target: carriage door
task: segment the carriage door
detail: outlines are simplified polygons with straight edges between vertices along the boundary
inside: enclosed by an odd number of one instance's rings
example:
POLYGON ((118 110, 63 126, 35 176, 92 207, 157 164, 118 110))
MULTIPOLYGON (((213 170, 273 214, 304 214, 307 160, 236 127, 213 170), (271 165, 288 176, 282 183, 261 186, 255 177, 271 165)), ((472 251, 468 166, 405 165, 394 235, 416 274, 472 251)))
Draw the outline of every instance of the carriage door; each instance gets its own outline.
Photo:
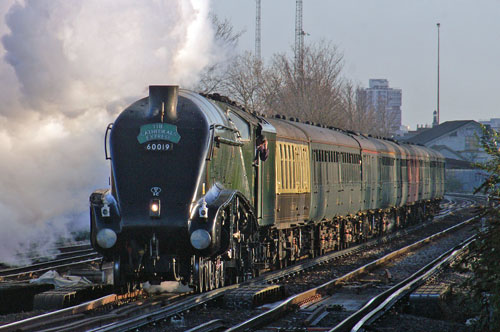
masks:
MULTIPOLYGON (((259 226, 270 225, 274 223, 276 182, 275 179, 275 155, 276 135, 274 127, 267 123, 260 123, 255 132, 256 138, 261 134, 265 136, 268 142, 268 156, 267 160, 263 161, 258 158, 255 161, 255 166, 253 166, 255 170, 254 203, 259 226)), ((257 156, 257 150, 253 156, 257 156)))
MULTIPOLYGON (((256 140, 254 157, 253 166, 255 170, 255 178, 254 191, 255 189, 254 198, 254 204, 258 222, 260 223, 262 219, 263 213, 263 188, 264 178, 263 176, 267 161, 263 161, 259 158, 257 150, 257 142, 256 140)), ((259 137, 259 135, 263 134, 260 127, 256 131, 255 138, 259 137)))

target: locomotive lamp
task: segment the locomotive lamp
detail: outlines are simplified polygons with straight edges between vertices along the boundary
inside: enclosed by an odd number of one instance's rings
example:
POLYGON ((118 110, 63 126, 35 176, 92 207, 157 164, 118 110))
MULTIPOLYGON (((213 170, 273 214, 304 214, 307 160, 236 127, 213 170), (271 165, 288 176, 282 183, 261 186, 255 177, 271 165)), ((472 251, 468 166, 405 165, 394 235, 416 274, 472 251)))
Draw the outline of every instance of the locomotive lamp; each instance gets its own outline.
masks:
POLYGON ((157 198, 150 200, 150 213, 149 211, 150 217, 158 217, 160 216, 161 208, 161 204, 160 199, 155 199, 157 198))
POLYGON ((110 217, 110 210, 109 205, 105 203, 101 209, 101 213, 102 217, 110 217))
MULTIPOLYGON (((100 195, 101 200, 102 204, 101 209, 101 215, 103 218, 107 218, 111 217, 113 211, 114 216, 115 215, 119 215, 119 212, 117 208, 117 203, 112 194, 109 191, 103 195, 100 195)), ((109 218, 108 221, 110 221, 109 218)))
POLYGON ((211 241, 211 237, 209 233, 205 230, 201 229, 198 229, 191 234, 190 241, 194 248, 201 250, 205 249, 210 245, 211 241))
POLYGON ((112 230, 108 228, 103 228, 105 229, 100 230, 97 235, 96 240, 99 246, 105 249, 108 249, 115 245, 117 238, 117 234, 112 230))
POLYGON ((110 205, 112 204, 116 204, 116 202, 111 194, 108 191, 108 193, 102 196, 102 202, 103 206, 101 208, 101 213, 102 217, 110 217, 110 205))
POLYGON ((204 198, 200 208, 199 209, 199 217, 203 219, 207 219, 208 217, 208 209, 207 204, 205 199, 204 198))

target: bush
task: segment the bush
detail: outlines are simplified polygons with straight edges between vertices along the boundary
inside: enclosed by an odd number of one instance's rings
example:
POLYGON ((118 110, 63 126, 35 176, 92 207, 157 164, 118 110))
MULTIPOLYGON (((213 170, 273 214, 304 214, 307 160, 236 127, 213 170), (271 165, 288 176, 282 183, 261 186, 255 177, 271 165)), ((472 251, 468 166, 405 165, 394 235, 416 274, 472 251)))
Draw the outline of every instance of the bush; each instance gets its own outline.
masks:
POLYGON ((483 148, 491 157, 489 161, 475 166, 488 172, 488 177, 480 187, 476 189, 474 193, 482 192, 488 196, 488 204, 482 209, 483 217, 488 227, 487 231, 480 234, 478 239, 471 249, 471 254, 469 260, 472 256, 471 269, 475 275, 468 282, 472 292, 472 297, 476 305, 479 309, 479 319, 476 324, 475 331, 500 331, 500 235, 500 215, 498 209, 498 204, 500 197, 500 137, 498 132, 482 126, 483 132, 483 136, 479 139, 483 148))

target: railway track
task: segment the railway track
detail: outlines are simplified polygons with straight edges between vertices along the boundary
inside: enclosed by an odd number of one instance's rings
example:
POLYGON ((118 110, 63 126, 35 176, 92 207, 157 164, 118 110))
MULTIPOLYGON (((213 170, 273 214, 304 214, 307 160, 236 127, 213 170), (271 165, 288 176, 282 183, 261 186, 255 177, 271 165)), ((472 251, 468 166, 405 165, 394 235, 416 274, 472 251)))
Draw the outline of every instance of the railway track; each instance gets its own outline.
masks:
MULTIPOLYGON (((306 326, 309 315, 323 306, 325 313, 327 307, 337 307, 339 316, 347 315, 345 311, 339 309, 343 306, 352 305, 352 301, 341 301, 339 305, 338 298, 346 299, 351 298, 370 303, 369 309, 373 310, 373 305, 380 303, 381 299, 385 299, 385 294, 371 297, 371 293, 378 290, 373 288, 375 284, 381 284, 377 288, 386 289, 385 282, 373 276, 385 276, 391 280, 390 273, 387 273, 389 265, 396 264, 395 262, 402 257, 406 258, 413 252, 421 249, 424 245, 436 241, 444 236, 471 222, 472 218, 463 223, 394 251, 327 282, 319 286, 311 288, 296 294, 272 309, 229 327, 226 331, 242 331, 250 329, 255 329, 265 326, 265 330, 280 330, 285 331, 289 328, 296 326, 306 326), (321 301, 323 305, 314 305, 321 301), (287 317, 277 322, 281 317, 287 317), (307 310, 305 308, 315 308, 307 310)), ((348 331, 356 324, 359 317, 365 317, 366 309, 360 313, 356 312, 349 316, 342 326, 318 329, 328 331, 348 331)))
MULTIPOLYGON (((186 312, 199 311, 199 307, 208 309, 212 307, 217 308, 224 306, 224 299, 230 291, 234 293, 237 300, 239 291, 259 285, 264 289, 268 286, 284 283, 305 271, 310 271, 332 264, 348 257, 353 257, 366 251, 370 248, 379 247, 398 235, 394 234, 370 243, 367 243, 309 261, 280 271, 272 272, 238 285, 233 285, 202 294, 168 294, 148 299, 138 298, 130 303, 123 304, 124 300, 113 294, 103 298, 80 305, 79 309, 71 308, 64 309, 65 311, 32 318, 28 321, 20 321, 0 326, 0 331, 13 331, 17 330, 30 331, 39 331, 41 326, 47 326, 47 322, 54 320, 65 321, 65 325, 55 325, 46 331, 75 331, 79 330, 104 331, 127 331, 133 329, 141 329, 141 326, 147 326, 146 330, 151 329, 153 324, 168 325, 170 331, 177 323, 179 332, 186 330, 189 326, 183 326, 183 317, 186 317, 186 312), (74 316, 77 314, 83 316, 68 323, 68 315, 74 316), (94 308, 109 308, 95 312, 94 308)), ((193 331, 220 330, 223 320, 228 327, 227 319, 222 318, 207 324, 212 319, 204 319, 203 324, 191 325, 193 331)), ((420 226, 412 229, 399 232, 400 237, 425 227, 420 226)), ((461 204, 450 202, 450 211, 453 212, 461 204)), ((245 312, 250 314, 256 310, 247 308, 245 312)), ((268 287, 270 293, 276 292, 276 288, 268 287)), ((435 225, 440 223, 434 222, 425 225, 435 225)), ((233 330, 239 330, 236 324, 233 330)), ((355 261, 359 258, 351 258, 355 261)))
POLYGON ((460 255, 464 253, 472 242, 476 240, 476 236, 474 235, 447 251, 430 263, 388 290, 372 298, 368 303, 330 331, 335 332, 348 331, 357 332, 370 325, 387 312, 398 302, 435 274, 439 273, 439 269, 443 268, 446 265, 448 265, 460 255))
POLYGON ((7 267, 0 269, 0 280, 24 277, 25 276, 30 276, 43 273, 50 270, 55 270, 68 268, 101 261, 101 255, 94 251, 89 244, 79 244, 75 246, 62 247, 57 249, 58 253, 55 259, 54 259, 23 266, 15 267, 7 267))

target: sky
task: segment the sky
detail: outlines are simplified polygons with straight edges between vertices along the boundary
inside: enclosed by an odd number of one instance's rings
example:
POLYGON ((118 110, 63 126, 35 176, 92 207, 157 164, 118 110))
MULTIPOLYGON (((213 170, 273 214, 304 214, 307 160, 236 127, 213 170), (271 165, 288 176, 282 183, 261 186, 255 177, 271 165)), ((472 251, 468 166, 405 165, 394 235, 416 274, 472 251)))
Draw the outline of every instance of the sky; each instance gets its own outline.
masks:
MULTIPOLYGON (((500 72, 500 0, 376 0, 303 0, 303 29, 306 33, 305 43, 329 41, 338 46, 344 57, 344 76, 368 88, 369 78, 384 78, 389 80, 390 87, 402 89, 402 123, 414 129, 419 125, 432 124, 432 112, 437 109, 437 53, 438 35, 436 23, 440 22, 440 122, 455 120, 486 120, 492 118, 500 118, 500 95, 498 91, 500 72)), ((261 0, 261 48, 264 61, 268 61, 274 53, 292 52, 295 40, 295 14, 296 0, 261 0)), ((227 18, 238 31, 246 31, 240 39, 239 49, 255 52, 255 0, 212 0, 212 10, 221 18, 227 18)))

